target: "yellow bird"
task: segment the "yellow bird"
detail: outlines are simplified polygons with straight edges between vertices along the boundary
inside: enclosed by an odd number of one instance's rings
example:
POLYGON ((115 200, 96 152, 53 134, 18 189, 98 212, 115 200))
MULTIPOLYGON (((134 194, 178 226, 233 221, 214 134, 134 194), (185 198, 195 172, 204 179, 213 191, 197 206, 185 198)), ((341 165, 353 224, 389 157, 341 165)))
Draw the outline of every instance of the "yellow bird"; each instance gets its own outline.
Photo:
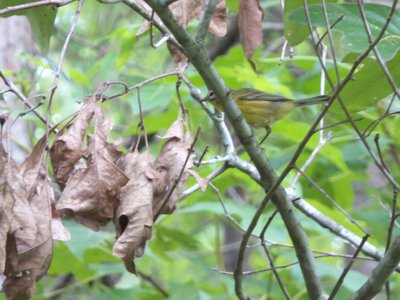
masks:
MULTIPOLYGON (((251 127, 258 128, 265 128, 267 132, 267 136, 263 140, 267 137, 271 130, 270 125, 283 117, 297 107, 323 103, 328 101, 331 96, 322 95, 295 101, 296 100, 289 99, 283 96, 267 93, 251 88, 243 88, 235 90, 231 90, 230 94, 237 104, 247 122, 251 127)), ((213 92, 211 90, 208 95, 201 102, 206 101, 215 106, 218 110, 223 111, 221 104, 217 100, 213 92)))

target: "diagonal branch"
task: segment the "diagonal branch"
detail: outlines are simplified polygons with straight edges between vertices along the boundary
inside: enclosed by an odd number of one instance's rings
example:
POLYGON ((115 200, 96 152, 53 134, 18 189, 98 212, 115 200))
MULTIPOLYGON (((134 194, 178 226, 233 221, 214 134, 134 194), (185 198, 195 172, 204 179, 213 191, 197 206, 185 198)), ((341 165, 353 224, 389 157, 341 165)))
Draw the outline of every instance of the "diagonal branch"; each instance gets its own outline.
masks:
POLYGON ((379 293, 383 286, 397 266, 400 262, 400 237, 399 235, 390 247, 385 255, 378 265, 374 270, 372 275, 363 285, 353 296, 350 300, 367 300, 372 299, 375 295, 379 293))
MULTIPOLYGON (((220 100, 226 114, 234 127, 235 131, 255 165, 260 174, 262 186, 267 191, 274 185, 273 193, 268 193, 277 207, 280 213, 294 245, 299 261, 310 299, 318 299, 322 297, 323 293, 322 285, 315 271, 315 261, 305 232, 297 216, 294 212, 294 208, 280 182, 276 185, 277 177, 267 158, 254 137, 254 135, 234 101, 229 95, 225 84, 211 64, 204 45, 195 42, 189 34, 181 26, 166 5, 164 1, 152 0, 146 1, 158 15, 166 26, 181 45, 184 50, 186 55, 196 68, 208 86, 220 100)), ((265 199, 260 206, 243 238, 240 255, 243 255, 244 250, 249 238, 257 223, 269 199, 265 199)), ((238 274, 236 282, 236 293, 240 299, 245 299, 241 286, 241 266, 239 263, 236 272, 238 274)))

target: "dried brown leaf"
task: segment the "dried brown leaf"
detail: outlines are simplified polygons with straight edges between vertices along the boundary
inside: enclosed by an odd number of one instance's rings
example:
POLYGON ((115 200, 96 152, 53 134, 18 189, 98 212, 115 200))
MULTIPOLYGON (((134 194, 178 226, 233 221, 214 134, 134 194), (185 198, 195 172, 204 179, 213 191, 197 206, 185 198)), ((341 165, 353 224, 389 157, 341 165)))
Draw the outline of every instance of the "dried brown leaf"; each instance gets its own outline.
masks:
POLYGON ((219 0, 217 4, 212 18, 209 27, 209 31, 217 36, 225 36, 227 32, 227 22, 226 9, 226 5, 225 0, 219 0))
POLYGON ((111 120, 98 108, 95 119, 95 129, 93 137, 89 136, 88 148, 86 152, 88 162, 88 166, 76 169, 69 177, 64 190, 57 204, 57 209, 61 214, 65 214, 74 217, 76 221, 94 230, 98 229, 99 225, 104 223, 112 219, 114 215, 114 196, 119 193, 120 188, 127 183, 128 179, 124 173, 116 166, 116 162, 121 154, 113 145, 107 142, 108 135, 111 129, 111 120))
POLYGON ((164 136, 161 137, 164 139, 169 139, 176 138, 180 140, 182 140, 183 139, 185 134, 184 129, 184 125, 181 119, 177 119, 168 129, 164 136))
POLYGON ((35 282, 39 279, 46 273, 51 262, 53 245, 52 239, 50 238, 31 250, 23 253, 18 253, 17 250, 16 239, 10 234, 7 241, 7 262, 4 274, 7 278, 3 283, 3 291, 7 296, 8 299, 22 300, 30 298, 35 291, 35 282))
POLYGON ((204 0, 179 0, 181 1, 176 1, 169 6, 170 9, 175 16, 184 28, 186 28, 189 22, 194 19, 198 19, 199 18, 203 8, 204 4, 204 0))
POLYGON ((83 140, 90 121, 94 114, 96 105, 95 102, 95 97, 85 97, 84 103, 79 113, 73 122, 68 128, 66 134, 61 129, 50 150, 50 155, 56 181, 60 186, 63 190, 70 174, 74 168, 75 165, 84 154, 83 140))
POLYGON ((263 38, 263 34, 262 21, 264 14, 258 0, 240 0, 239 5, 239 27, 240 39, 246 55, 247 59, 250 61, 253 54, 256 49, 262 42, 263 38))
POLYGON ((196 171, 192 170, 188 170, 189 174, 194 177, 198 184, 202 192, 204 192, 206 189, 208 185, 208 181, 209 182, 206 178, 202 178, 196 171))
POLYGON ((51 230, 51 202, 54 196, 54 192, 51 186, 45 169, 42 163, 43 154, 46 144, 46 140, 44 136, 36 145, 31 153, 21 165, 13 176, 12 188, 13 198, 15 199, 10 227, 7 235, 6 256, 6 264, 4 272, 6 279, 3 285, 3 289, 9 299, 27 299, 31 296, 35 289, 35 281, 41 276, 45 274, 50 264, 52 255, 53 242, 51 230))
POLYGON ((15 237, 16 241, 17 253, 25 252, 35 247, 39 244, 51 237, 51 229, 50 225, 51 219, 51 201, 50 197, 54 193, 47 177, 46 172, 42 163, 42 159, 46 144, 46 136, 44 136, 35 146, 30 154, 21 165, 18 171, 19 175, 13 186, 15 192, 21 196, 15 198, 14 213, 11 232, 15 237))
POLYGON ((188 60, 184 53, 178 48, 175 44, 168 40, 167 43, 167 47, 170 54, 173 59, 173 62, 178 65, 178 69, 183 69, 186 64, 187 64, 188 60))
MULTIPOLYGON (((185 29, 191 20, 199 19, 203 10, 205 1, 203 0, 178 0, 171 4, 169 7, 172 12, 178 20, 185 29)), ((219 0, 209 26, 209 31, 214 34, 218 36, 224 36, 227 31, 227 26, 226 7, 225 0, 219 0)), ((141 26, 136 34, 137 39, 144 33, 149 30, 150 26, 150 21, 145 21, 141 26)), ((151 14, 151 8, 142 0, 135 0, 134 3, 147 12, 151 14)), ((159 23, 163 23, 157 15, 154 15, 154 19, 159 23)), ((173 55, 173 56, 175 60, 175 56, 173 55)))
POLYGON ((153 214, 157 215, 160 213, 167 214, 172 213, 175 209, 176 204, 183 192, 190 175, 191 174, 187 171, 193 167, 194 152, 189 153, 190 147, 192 142, 192 138, 189 131, 185 133, 183 123, 181 119, 177 119, 168 130, 166 136, 168 140, 164 144, 160 153, 154 165, 153 169, 161 173, 161 171, 166 172, 167 175, 163 175, 163 180, 159 181, 153 181, 154 189, 157 192, 154 197, 153 208, 153 214), (160 186, 160 183, 165 184, 164 186, 160 186), (175 189, 171 192, 170 191, 173 187, 175 189))
POLYGON ((153 189, 151 182, 146 176, 146 170, 149 165, 153 163, 153 159, 149 153, 141 153, 133 152, 126 155, 119 160, 118 165, 125 173, 129 179, 128 183, 122 188, 118 197, 119 201, 119 205, 116 212, 114 222, 116 226, 117 240, 113 248, 113 254, 123 260, 128 271, 135 273, 134 258, 143 255, 144 246, 146 241, 151 238, 153 219, 152 211, 153 189))
POLYGON ((17 173, 17 169, 14 162, 9 160, 8 155, 4 150, 0 139, 0 195, 1 199, 0 204, 0 273, 2 274, 5 268, 6 258, 6 249, 7 235, 10 228, 13 215, 13 209, 15 201, 15 197, 12 186, 15 181, 14 177, 17 173))
MULTIPOLYGON (((67 241, 71 239, 71 236, 69 232, 65 227, 60 216, 57 211, 53 200, 51 207, 52 217, 51 226, 52 232, 52 236, 53 240, 67 241)), ((53 195, 54 197, 54 192, 53 195)))

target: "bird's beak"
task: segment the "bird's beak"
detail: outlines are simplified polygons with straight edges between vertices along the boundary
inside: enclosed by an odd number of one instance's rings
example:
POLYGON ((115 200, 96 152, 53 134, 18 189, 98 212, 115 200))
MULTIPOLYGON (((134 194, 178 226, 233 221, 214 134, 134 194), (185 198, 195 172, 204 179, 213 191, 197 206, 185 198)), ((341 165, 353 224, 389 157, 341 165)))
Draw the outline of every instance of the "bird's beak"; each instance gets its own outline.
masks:
POLYGON ((203 103, 209 100, 208 94, 207 96, 202 99, 199 100, 200 103, 203 103))

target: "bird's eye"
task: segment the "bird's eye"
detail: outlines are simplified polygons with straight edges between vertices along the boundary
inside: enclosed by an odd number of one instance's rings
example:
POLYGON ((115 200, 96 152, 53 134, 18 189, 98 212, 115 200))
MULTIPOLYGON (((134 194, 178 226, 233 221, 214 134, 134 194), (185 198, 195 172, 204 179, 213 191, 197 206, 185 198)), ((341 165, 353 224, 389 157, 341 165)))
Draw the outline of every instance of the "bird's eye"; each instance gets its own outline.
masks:
POLYGON ((208 99, 211 101, 215 101, 216 100, 215 95, 213 91, 209 91, 208 95, 208 99))

